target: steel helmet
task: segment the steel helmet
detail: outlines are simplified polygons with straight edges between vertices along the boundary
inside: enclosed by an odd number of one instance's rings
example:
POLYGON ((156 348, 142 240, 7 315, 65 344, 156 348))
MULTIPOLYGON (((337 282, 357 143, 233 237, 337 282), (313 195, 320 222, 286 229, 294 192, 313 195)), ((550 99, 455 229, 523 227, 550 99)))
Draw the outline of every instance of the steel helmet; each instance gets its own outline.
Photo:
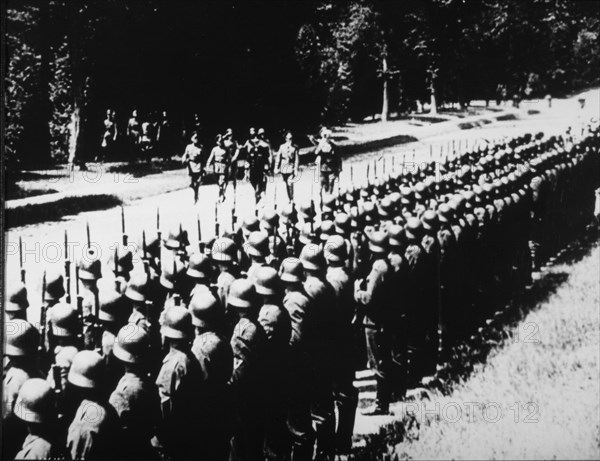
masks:
POLYGON ((118 333, 113 346, 113 354, 120 360, 127 363, 137 364, 142 362, 150 347, 150 339, 149 335, 145 329, 138 325, 130 323, 122 327, 118 333))
POLYGON ((268 235, 264 232, 256 231, 251 233, 247 241, 244 245, 244 249, 246 253, 250 256, 261 257, 265 257, 269 255, 269 246, 268 235))
POLYGON ((263 229, 269 232, 278 226, 279 222, 279 216, 275 210, 271 209, 266 209, 263 213, 260 225, 263 229))
POLYGON ((303 268, 302 264, 298 258, 292 257, 286 257, 282 262, 279 272, 279 277, 282 282, 295 283, 300 283, 304 281, 304 277, 303 268))
POLYGON ((79 263, 79 278, 83 280, 97 280, 102 278, 101 263, 99 259, 92 259, 82 258, 79 263))
POLYGON ((422 235, 422 223, 418 218, 414 217, 410 217, 407 221, 405 227, 405 231, 406 237, 410 240, 414 241, 420 239, 422 235))
POLYGON ((405 239, 403 227, 399 225, 395 224, 388 228, 388 242, 391 247, 397 248, 402 246, 405 239))
POLYGON ((213 261, 222 262, 230 262, 236 260, 237 249, 234 241, 228 238, 217 238, 213 244, 211 253, 213 261))
POLYGON ((14 414, 20 419, 28 423, 47 423, 55 420, 56 416, 55 401, 54 392, 52 388, 44 379, 38 378, 32 378, 24 382, 19 391, 14 408, 14 414))
POLYGON ((50 319, 52 327, 52 336, 65 338, 70 337, 75 337, 79 330, 79 319, 77 310, 67 303, 58 303, 50 309, 50 319))
POLYGON ((4 354, 10 356, 30 356, 36 353, 39 342, 39 333, 35 327, 27 321, 20 319, 5 320, 5 332, 4 336, 5 344, 4 354))
POLYGON ((259 268, 256 274, 256 279, 254 283, 255 287, 257 293, 263 295, 275 295, 281 292, 281 287, 280 280, 278 275, 277 270, 269 266, 264 266, 259 268))
POLYGON ((321 223, 320 228, 320 234, 319 239, 322 241, 326 241, 329 237, 334 231, 334 222, 330 220, 325 220, 321 223))
POLYGON ((10 286, 6 304, 5 309, 6 312, 17 312, 25 310, 29 307, 27 296, 27 287, 20 281, 10 286))
POLYGON ((305 270, 320 270, 325 268, 326 262, 324 258, 323 253, 319 245, 313 244, 308 244, 303 247, 300 256, 300 260, 305 270))
POLYGON ((345 261, 348 257, 348 253, 347 249, 346 242, 340 235, 334 235, 328 238, 324 246, 324 256, 327 262, 340 262, 345 261))
POLYGON ((184 339, 191 338, 193 334, 192 319, 190 312, 184 307, 180 305, 173 305, 166 309, 162 318, 162 323, 160 331, 164 337, 174 339, 184 339))
POLYGON ((369 242, 368 246, 370 251, 377 254, 386 253, 388 244, 386 234, 380 231, 374 231, 369 237, 369 242))
POLYGON ((185 267, 183 263, 178 257, 172 259, 172 264, 163 264, 160 279, 160 284, 169 290, 173 290, 178 283, 182 280, 182 277, 185 272, 185 267))
POLYGON ((350 230, 350 217, 345 213, 338 213, 335 217, 335 231, 340 235, 346 235, 350 230))
POLYGON ((73 359, 67 378, 68 382, 77 387, 92 389, 98 389, 103 382, 104 376, 106 372, 103 359, 96 351, 84 350, 77 353, 73 359))
POLYGON ((253 307, 257 301, 255 287, 248 279, 236 279, 231 285, 229 294, 227 298, 227 304, 231 306, 243 309, 247 309, 253 307))
POLYGON ((186 273, 190 278, 197 279, 201 280, 210 278, 212 271, 212 265, 210 259, 205 255, 201 253, 193 253, 190 257, 186 273))
POLYGON ((147 299, 150 289, 149 282, 149 278, 145 272, 140 272, 133 274, 127 285, 125 292, 125 297, 133 301, 143 302, 147 299))
POLYGON ((224 311, 218 300, 209 290, 205 291, 201 291, 194 294, 191 299, 188 308, 192 315, 192 324, 197 327, 208 327, 214 324, 223 315, 224 311))
POLYGON ((109 266, 113 272, 120 273, 130 273, 133 269, 133 256, 131 251, 126 247, 119 245, 114 251, 110 257, 108 262, 109 266))
POLYGON ((62 298, 65 294, 64 279, 63 275, 58 271, 48 271, 46 277, 46 284, 45 297, 46 301, 52 302, 57 301, 62 298))
POLYGON ((107 288, 107 289, 99 291, 99 311, 98 315, 100 320, 105 321, 116 321, 123 317, 123 315, 127 310, 127 302, 121 293, 112 288, 107 288))

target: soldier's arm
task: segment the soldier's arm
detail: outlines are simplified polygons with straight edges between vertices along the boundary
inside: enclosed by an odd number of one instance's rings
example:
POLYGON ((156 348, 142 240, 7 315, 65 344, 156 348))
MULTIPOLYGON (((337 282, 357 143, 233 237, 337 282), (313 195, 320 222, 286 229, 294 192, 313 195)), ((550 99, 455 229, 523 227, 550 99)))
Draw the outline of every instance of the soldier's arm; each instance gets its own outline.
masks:
POLYGON ((366 280, 367 283, 364 291, 359 288, 355 291, 355 300, 359 303, 365 306, 370 306, 377 291, 384 281, 385 273, 378 260, 374 265, 366 280))

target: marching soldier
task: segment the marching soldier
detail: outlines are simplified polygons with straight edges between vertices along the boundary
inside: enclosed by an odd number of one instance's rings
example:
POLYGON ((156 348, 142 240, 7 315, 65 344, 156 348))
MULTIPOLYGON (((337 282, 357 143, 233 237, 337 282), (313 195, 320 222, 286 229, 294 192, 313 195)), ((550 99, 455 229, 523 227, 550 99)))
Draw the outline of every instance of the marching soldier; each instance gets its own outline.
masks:
POLYGON ((114 110, 107 109, 106 113, 106 117, 104 121, 104 132, 102 137, 101 148, 100 161, 104 161, 106 158, 110 158, 112 156, 118 133, 117 125, 115 121, 115 114, 114 110))
POLYGON ((139 155, 139 148, 141 133, 141 124, 138 118, 137 110, 133 110, 130 118, 128 121, 126 132, 129 144, 130 154, 131 158, 137 158, 139 155))
POLYGON ((299 151, 297 146, 293 142, 292 133, 288 131, 285 136, 285 141, 279 148, 275 156, 274 169, 274 173, 277 174, 281 173, 284 182, 286 186, 286 190, 289 202, 294 200, 294 183, 298 176, 299 168, 299 151))
POLYGON ((214 174, 217 178, 217 183, 219 187, 219 199, 222 203, 224 201, 227 184, 226 180, 227 180, 228 171, 231 158, 229 155, 229 151, 225 147, 223 138, 221 135, 217 135, 215 140, 216 144, 213 148, 206 164, 206 169, 213 167, 214 174))
POLYGON ((198 192, 204 169, 204 156, 203 147, 200 143, 198 134, 194 132, 190 139, 191 143, 187 145, 181 160, 187 167, 190 178, 190 187, 192 188, 194 195, 194 203, 197 203, 198 199, 198 192))
POLYGON ((217 267, 219 273, 216 280, 217 293, 220 301, 223 306, 227 306, 229 293, 232 284, 238 277, 238 269, 236 265, 237 257, 237 249, 235 243, 230 238, 218 238, 213 244, 211 253, 212 259, 217 267))
POLYGON ((315 150, 315 154, 317 161, 317 167, 319 171, 321 179, 321 189, 325 192, 332 193, 334 184, 341 170, 341 160, 336 146, 331 139, 331 131, 325 127, 321 132, 321 137, 318 142, 315 150))

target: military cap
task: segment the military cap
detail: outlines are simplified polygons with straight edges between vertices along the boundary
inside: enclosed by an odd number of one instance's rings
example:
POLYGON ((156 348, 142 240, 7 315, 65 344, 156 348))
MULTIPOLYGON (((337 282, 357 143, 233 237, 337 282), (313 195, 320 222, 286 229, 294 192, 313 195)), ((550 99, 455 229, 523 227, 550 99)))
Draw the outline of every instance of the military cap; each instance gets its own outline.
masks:
POLYGON ((227 298, 227 304, 234 307, 245 309, 253 307, 256 303, 256 291, 254 286, 248 279, 236 279, 231 285, 229 294, 227 298))
POLYGON ((302 264, 298 258, 292 257, 288 257, 283 260, 279 270, 279 277, 282 282, 293 283, 298 283, 303 282, 304 279, 303 268, 302 264))
POLYGON ((256 278, 254 283, 255 287, 257 293, 261 295, 275 295, 281 292, 281 288, 279 276, 276 269, 269 266, 265 266, 258 269, 256 273, 256 278))
POLYGON ((242 230, 243 230, 245 234, 249 234, 250 232, 257 231, 260 229, 260 223, 257 217, 253 214, 249 214, 244 217, 244 218, 242 222, 242 230))
POLYGON ((24 382, 19 391, 14 407, 14 414, 20 419, 28 423, 46 423, 53 422, 56 417, 56 412, 54 391, 46 381, 40 378, 32 378, 24 382))
POLYGON ((59 303, 50 308, 50 319, 52 327, 52 334, 56 337, 75 337, 80 329, 78 313, 77 310, 67 303, 59 303))
POLYGON ((48 271, 46 278, 46 284, 45 297, 46 301, 57 301, 65 295, 64 278, 61 272, 57 271, 48 271))
POLYGON ((414 194, 415 198, 418 199, 422 199, 426 189, 425 185, 423 182, 419 182, 415 185, 414 194))
POLYGON ((265 257, 269 255, 269 247, 268 234, 264 232, 260 231, 256 232, 256 231, 251 233, 247 241, 244 245, 244 249, 246 253, 250 256, 261 257, 265 257))
POLYGON ((265 133, 265 129, 263 128, 259 128, 257 134, 260 135, 264 135, 265 133))
POLYGON ((127 310, 127 304, 121 293, 113 289, 108 289, 104 290, 99 290, 99 294, 98 296, 100 309, 98 315, 100 320, 105 321, 117 321, 118 319, 123 317, 123 315, 127 310))
POLYGON ((397 206, 401 203, 401 197, 402 197, 400 193, 396 191, 393 191, 389 196, 389 198, 392 204, 392 206, 396 207, 397 206))
POLYGON ((300 256, 300 260, 305 270, 320 270, 324 269, 326 265, 323 253, 319 245, 313 244, 307 244, 302 248, 300 256))
POLYGON ((172 305, 166 309, 162 318, 160 332, 164 337, 174 339, 184 339, 191 338, 193 334, 191 313, 184 307, 180 305, 172 305))
POLYGON ((340 235, 334 235, 329 237, 325 243, 323 253, 324 251, 324 256, 327 262, 340 262, 346 260, 348 257, 348 253, 345 240, 340 235))
POLYGON ((147 353, 150 346, 150 338, 145 328, 134 324, 127 324, 120 329, 115 340, 113 348, 113 354, 120 360, 127 363, 137 364, 142 362, 147 353))
POLYGON ((405 233, 406 237, 410 240, 417 240, 421 238, 422 232, 422 223, 417 217, 411 217, 407 219, 405 227, 405 233))
POLYGON ((189 260, 188 267, 186 273, 190 278, 197 279, 201 280, 210 278, 212 271, 212 267, 210 259, 205 255, 201 253, 197 252, 191 255, 189 260))
POLYGON ((359 227, 359 222, 362 221, 362 215, 359 211, 359 208, 356 206, 352 206, 350 209, 350 228, 353 230, 357 230, 359 227))
POLYGON ((103 359, 96 351, 84 350, 77 353, 74 358, 67 377, 67 381, 73 385, 81 388, 98 389, 103 384, 105 372, 105 368, 103 359))
POLYGON ((56 348, 55 363, 56 365, 62 368, 67 369, 72 365, 73 360, 75 356, 79 351, 75 346, 59 346, 56 348))
POLYGON ((79 263, 79 278, 83 280, 97 280, 102 277, 101 268, 101 263, 99 259, 92 259, 82 258, 79 263))
POLYGON ((404 234, 404 230, 402 226, 395 224, 389 227, 387 231, 388 235, 388 242, 391 247, 401 247, 405 239, 404 234))
POLYGON ((387 245, 388 247, 387 237, 385 233, 380 231, 374 231, 369 237, 369 242, 368 246, 370 251, 373 253, 383 253, 387 252, 387 245))
POLYGON ((205 327, 213 325, 222 315, 224 311, 217 298, 209 291, 201 291, 194 294, 191 299, 188 308, 192 315, 192 324, 197 327, 205 327))
POLYGON ((226 238, 217 238, 213 244, 211 252, 212 260, 220 262, 228 262, 236 260, 236 253, 237 251, 235 243, 232 239, 226 238))
POLYGON ((9 291, 5 308, 5 312, 17 312, 25 310, 29 307, 27 296, 27 291, 26 287, 22 282, 18 281, 13 284, 9 287, 9 291))
POLYGON ((25 320, 19 319, 5 320, 4 340, 5 342, 4 354, 10 356, 31 356, 36 353, 39 342, 39 333, 35 327, 25 320))

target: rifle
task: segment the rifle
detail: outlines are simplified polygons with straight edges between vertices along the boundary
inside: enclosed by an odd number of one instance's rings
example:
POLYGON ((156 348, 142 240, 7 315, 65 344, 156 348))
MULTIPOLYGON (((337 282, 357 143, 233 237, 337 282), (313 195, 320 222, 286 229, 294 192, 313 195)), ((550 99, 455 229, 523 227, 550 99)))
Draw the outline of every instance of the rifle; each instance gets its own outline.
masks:
POLYGON ((147 246, 145 230, 143 230, 142 233, 142 245, 143 255, 142 259, 145 260, 147 259, 147 246))
POLYGON ((197 214, 197 223, 198 241, 199 249, 202 254, 204 251, 204 245, 202 241, 201 223, 200 221, 199 214, 197 214))
POLYGON ((57 413, 60 417, 63 413, 63 398, 62 375, 62 371, 60 367, 56 364, 52 364, 51 367, 52 376, 53 376, 54 385, 55 401, 57 413))
POLYGON ((158 248, 158 257, 157 268, 160 273, 161 267, 161 245, 162 245, 161 241, 160 220, 160 211, 159 207, 157 207, 156 216, 156 228, 157 232, 158 248))
POLYGON ((24 285, 25 283, 25 272, 23 258, 22 239, 20 235, 19 237, 19 259, 20 269, 21 281, 24 285))
POLYGON ((273 183, 274 189, 274 210, 277 211, 277 185, 274 181, 273 183))
POLYGON ((370 163, 367 164, 367 168, 366 177, 367 181, 369 181, 370 171, 370 163))
POLYGON ((350 181, 352 185, 353 183, 353 179, 354 175, 353 170, 353 165, 350 165, 350 181))
POLYGON ((42 299, 42 303, 40 311, 40 320, 39 318, 40 326, 40 336, 38 348, 38 351, 42 352, 45 348, 45 343, 47 330, 46 325, 47 310, 46 299, 46 273, 45 269, 43 273, 42 284, 42 293, 41 297, 42 299))
POLYGON ((120 292, 120 282, 118 279, 118 249, 119 248, 115 247, 114 254, 114 265, 115 283, 115 287, 116 291, 120 292))
POLYGON ((75 269, 76 285, 76 308, 78 316, 78 320, 80 325, 80 333, 78 334, 78 338, 83 346, 84 342, 83 333, 84 329, 83 306, 83 298, 80 293, 79 282, 79 268, 76 264, 75 269))
POLYGON ((89 221, 86 221, 86 231, 87 243, 88 251, 90 250, 91 242, 90 236, 90 232, 89 221))
POLYGON ((235 216, 237 201, 237 194, 235 190, 234 189, 233 205, 231 211, 231 226, 232 232, 235 232, 236 214, 235 216))
POLYGON ((125 221, 124 208, 125 207, 121 206, 121 221, 122 237, 122 241, 124 246, 127 246, 128 241, 128 237, 125 231, 125 221))
POLYGON ((100 308, 99 299, 99 293, 98 289, 94 289, 94 309, 93 332, 94 350, 95 350, 102 355, 102 329, 99 318, 99 312, 100 308))
POLYGON ((218 202, 219 201, 215 202, 215 225, 214 223, 215 238, 218 238, 220 233, 220 225, 218 217, 218 202))
POLYGON ((68 249, 68 240, 67 231, 65 228, 64 237, 64 243, 65 259, 64 264, 65 268, 66 294, 66 301, 69 305, 71 302, 71 279, 70 270, 71 262, 69 258, 68 249))

